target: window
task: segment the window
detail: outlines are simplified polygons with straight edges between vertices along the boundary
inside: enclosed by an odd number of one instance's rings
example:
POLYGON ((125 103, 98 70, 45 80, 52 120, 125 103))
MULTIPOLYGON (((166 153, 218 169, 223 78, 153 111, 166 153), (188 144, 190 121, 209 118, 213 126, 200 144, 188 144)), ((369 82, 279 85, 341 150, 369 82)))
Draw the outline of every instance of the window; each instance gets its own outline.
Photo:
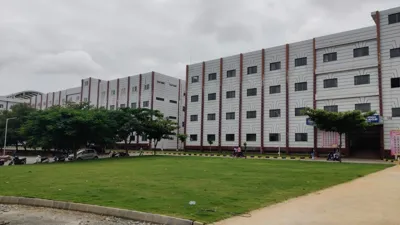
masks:
POLYGON ((256 134, 246 134, 246 141, 249 142, 255 142, 256 140, 256 134))
POLYGON ((169 83, 169 85, 173 87, 177 87, 177 85, 169 83))
POLYGON ((120 94, 122 96, 126 95, 126 88, 122 88, 120 94))
POLYGON ((77 102, 80 98, 80 96, 76 96, 76 100, 77 102))
POLYGON ((137 86, 133 86, 135 87, 132 87, 132 92, 137 92, 137 86))
POLYGON ((281 86, 279 85, 274 85, 276 86, 271 86, 269 87, 270 93, 271 94, 276 94, 281 92, 281 86))
POLYGON ((143 107, 149 107, 149 101, 143 101, 143 107))
POLYGON ((217 74, 216 73, 212 73, 208 75, 208 80, 211 81, 212 80, 216 80, 217 78, 217 74))
POLYGON ((359 48, 353 49, 353 56, 354 58, 358 57, 367 56, 369 55, 369 47, 361 47, 363 48, 359 48))
POLYGON ((190 135, 190 141, 197 141, 197 135, 190 135))
POLYGON ((184 105, 182 108, 183 113, 184 112, 186 111, 186 107, 184 105))
POLYGON ((325 62, 336 61, 337 59, 337 53, 335 52, 331 53, 327 53, 323 55, 323 62, 325 62))
POLYGON ((330 112, 338 112, 338 106, 336 105, 331 105, 329 106, 324 106, 324 110, 330 112))
POLYGON ((281 69, 281 62, 272 62, 274 63, 270 63, 270 71, 279 70, 281 69))
POLYGON ((199 96, 198 95, 194 95, 192 96, 191 97, 191 102, 198 102, 199 100, 199 96))
POLYGON ((88 86, 89 82, 87 81, 85 81, 84 84, 86 86, 88 86))
POLYGON ((257 114, 257 112, 255 111, 248 111, 246 112, 247 116, 247 119, 252 119, 256 118, 257 114))
POLYGON ((0 108, 3 108, 4 107, 3 104, 0 104, 0 108))
POLYGON ((400 108, 392 108, 392 117, 400 117, 400 108))
POLYGON ((298 142, 307 142, 308 140, 308 134, 306 133, 295 133, 295 141, 298 142))
POLYGON ((156 100, 160 101, 164 101, 164 98, 156 97, 156 100))
POLYGON ((270 110, 269 111, 269 116, 270 118, 279 117, 281 116, 280 109, 272 109, 270 110))
POLYGON ((207 116, 207 120, 212 121, 216 120, 216 114, 214 113, 212 114, 208 114, 207 116))
POLYGON ((215 142, 216 136, 215 134, 208 134, 207 137, 207 141, 210 141, 215 142))
POLYGON ((168 119, 175 120, 177 119, 177 117, 171 116, 169 116, 168 119))
POLYGON ((131 103, 131 107, 132 109, 136 109, 137 107, 137 103, 135 102, 136 103, 131 103))
POLYGON ((208 98, 209 102, 211 100, 216 100, 216 93, 211 93, 209 95, 208 93, 208 98))
POLYGON ((362 112, 367 112, 371 111, 371 104, 369 103, 361 103, 359 104, 355 104, 355 110, 358 110, 362 112))
POLYGON ((397 78, 391 78, 391 88, 399 88, 400 86, 400 77, 395 77, 397 78))
POLYGON ((301 107, 299 108, 295 108, 295 116, 304 116, 304 113, 305 107, 301 107))
POLYGON ((226 120, 234 120, 235 118, 235 112, 230 112, 226 113, 226 120))
MULTIPOLYGON (((88 98, 85 97, 84 100, 84 102, 88 102, 88 98)), ((79 100, 79 96, 78 99, 76 100, 79 100)))
POLYGON ((161 81, 158 81, 157 79, 157 83, 165 85, 165 82, 161 81))
POLYGON ((228 91, 226 92, 226 96, 227 100, 229 98, 235 98, 235 91, 228 91))
POLYGON ((338 85, 338 80, 337 78, 333 78, 331 79, 327 79, 323 80, 324 89, 325 88, 330 88, 337 87, 338 85))
POLYGON ((193 76, 191 79, 192 83, 196 83, 199 82, 199 76, 193 76))
POLYGON ((306 91, 307 89, 307 82, 302 82, 298 83, 295 83, 295 91, 306 91))
POLYGON ((120 108, 125 108, 127 106, 124 104, 120 104, 120 108))
POLYGON ((252 89, 247 89, 247 96, 256 96, 257 94, 257 88, 250 88, 252 89))
POLYGON ((303 58, 299 58, 295 59, 295 67, 297 67, 307 65, 307 57, 301 57, 303 58))
POLYGON ((140 136, 142 137, 142 141, 147 141, 147 136, 145 135, 140 136))
POLYGON ((190 117, 190 121, 194 122, 197 121, 198 121, 198 115, 191 115, 190 117))
POLYGON ((185 122, 183 120, 182 125, 182 127, 185 127, 185 122))
POLYGON ((370 75, 357 75, 359 76, 355 76, 354 79, 354 85, 359 85, 370 84, 370 75))
POLYGON ((110 110, 114 110, 115 109, 115 105, 110 105, 110 110))
POLYGON ((115 95, 116 93, 116 91, 115 90, 111 90, 111 95, 115 95))
POLYGON ((230 70, 228 71, 227 72, 227 78, 236 77, 236 70, 230 70))
POLYGON ((235 141, 235 134, 226 134, 226 141, 235 141))
POLYGON ((270 133, 269 136, 269 141, 272 142, 279 142, 280 140, 280 134, 278 133, 270 133))
POLYGON ((171 100, 168 102, 175 104, 177 104, 177 101, 173 100, 171 100))
POLYGON ((248 67, 247 70, 247 74, 253 74, 257 73, 257 66, 251 66, 253 67, 248 67))
POLYGON ((150 84, 145 84, 144 89, 145 90, 149 90, 150 88, 150 84))
POLYGON ((388 17, 388 23, 390 24, 399 23, 400 21, 400 13, 396 13, 394 14, 390 14, 388 17))
POLYGON ((390 57, 392 58, 396 57, 400 57, 400 48, 393 48, 395 49, 391 49, 390 52, 390 57))

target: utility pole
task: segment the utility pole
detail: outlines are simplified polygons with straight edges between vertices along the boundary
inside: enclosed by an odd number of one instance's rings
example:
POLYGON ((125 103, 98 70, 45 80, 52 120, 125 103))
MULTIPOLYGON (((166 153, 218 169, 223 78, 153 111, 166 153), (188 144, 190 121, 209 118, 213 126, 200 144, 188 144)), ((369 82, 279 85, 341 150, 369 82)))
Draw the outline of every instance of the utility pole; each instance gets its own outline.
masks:
POLYGON ((7 137, 8 122, 8 121, 14 119, 16 119, 16 117, 12 117, 14 118, 8 118, 6 119, 5 132, 4 142, 3 153, 3 157, 5 154, 6 145, 7 137))

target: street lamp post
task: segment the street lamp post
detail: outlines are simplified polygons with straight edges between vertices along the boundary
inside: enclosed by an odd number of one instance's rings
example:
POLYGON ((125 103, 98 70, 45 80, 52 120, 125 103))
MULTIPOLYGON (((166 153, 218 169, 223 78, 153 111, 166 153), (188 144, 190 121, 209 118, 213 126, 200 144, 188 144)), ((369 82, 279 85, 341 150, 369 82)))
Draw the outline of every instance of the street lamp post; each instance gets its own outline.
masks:
POLYGON ((5 129, 4 144, 3 151, 3 155, 5 155, 6 144, 7 138, 8 121, 14 119, 16 119, 16 117, 12 117, 14 118, 7 118, 6 121, 5 129))

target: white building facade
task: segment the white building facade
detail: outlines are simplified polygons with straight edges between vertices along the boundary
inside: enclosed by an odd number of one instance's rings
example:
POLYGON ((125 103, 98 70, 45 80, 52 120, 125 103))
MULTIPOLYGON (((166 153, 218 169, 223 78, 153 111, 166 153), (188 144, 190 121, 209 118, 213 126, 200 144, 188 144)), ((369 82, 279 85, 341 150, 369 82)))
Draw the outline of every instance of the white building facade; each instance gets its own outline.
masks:
MULTIPOLYGON (((185 103, 184 99, 185 89, 184 81, 177 78, 172 77, 155 72, 146 73, 108 81, 93 78, 89 78, 81 80, 81 87, 72 88, 60 91, 35 96, 29 100, 30 105, 38 109, 44 109, 58 105, 62 106, 69 102, 79 103, 86 102, 95 107, 113 110, 126 107, 133 108, 147 108, 157 110, 163 113, 165 117, 175 122, 180 126, 176 133, 183 133, 184 121, 184 111, 185 103)), ((181 148, 181 145, 175 136, 170 140, 163 140, 158 143, 157 148, 162 149, 174 149, 181 148)), ((150 142, 143 137, 132 136, 132 146, 137 147, 150 148, 150 142)))
POLYGON ((186 143, 186 149, 208 149, 210 145, 208 139, 212 141, 211 148, 221 150, 227 149, 232 150, 234 146, 242 146, 246 143, 248 149, 264 151, 311 152, 313 148, 319 151, 328 151, 339 142, 337 134, 319 131, 306 123, 307 117, 302 114, 302 110, 306 107, 337 111, 359 110, 364 111, 376 111, 380 118, 377 126, 362 135, 355 134, 350 137, 343 137, 343 146, 348 154, 352 148, 363 148, 361 139, 377 139, 374 147, 382 158, 390 148, 390 130, 400 130, 400 7, 383 11, 371 13, 376 26, 373 26, 315 38, 299 42, 199 63, 187 66, 186 83, 186 123, 185 132, 189 137, 186 143))

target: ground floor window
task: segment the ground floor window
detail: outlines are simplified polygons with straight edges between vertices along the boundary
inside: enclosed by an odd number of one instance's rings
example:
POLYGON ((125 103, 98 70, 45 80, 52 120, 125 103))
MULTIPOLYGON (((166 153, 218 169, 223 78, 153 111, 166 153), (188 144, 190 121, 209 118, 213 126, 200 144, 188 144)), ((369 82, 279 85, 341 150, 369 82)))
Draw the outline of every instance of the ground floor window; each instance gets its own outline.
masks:
POLYGON ((306 133, 296 133, 295 136, 295 141, 298 142, 307 142, 308 140, 308 134, 306 133))
POLYGON ((246 141, 251 142, 257 141, 256 140, 256 134, 246 134, 246 141))

